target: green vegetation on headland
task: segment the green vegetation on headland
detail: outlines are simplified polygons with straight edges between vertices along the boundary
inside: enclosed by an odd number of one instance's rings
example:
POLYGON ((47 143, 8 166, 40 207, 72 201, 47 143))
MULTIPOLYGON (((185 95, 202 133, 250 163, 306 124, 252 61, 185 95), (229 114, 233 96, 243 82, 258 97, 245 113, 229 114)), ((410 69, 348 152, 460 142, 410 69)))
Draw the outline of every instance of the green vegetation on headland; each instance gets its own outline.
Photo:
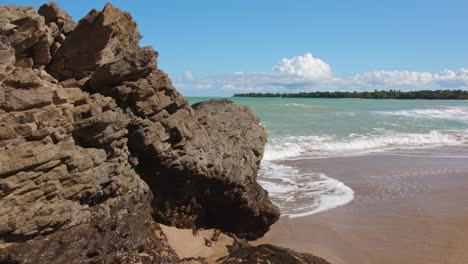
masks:
POLYGON ((373 99, 414 99, 447 100, 468 100, 468 91, 460 90, 428 90, 410 91, 406 92, 398 90, 384 90, 378 91, 376 90, 372 92, 332 92, 323 92, 319 91, 313 92, 285 93, 244 93, 234 94, 234 97, 278 97, 301 98, 350 98, 373 99))

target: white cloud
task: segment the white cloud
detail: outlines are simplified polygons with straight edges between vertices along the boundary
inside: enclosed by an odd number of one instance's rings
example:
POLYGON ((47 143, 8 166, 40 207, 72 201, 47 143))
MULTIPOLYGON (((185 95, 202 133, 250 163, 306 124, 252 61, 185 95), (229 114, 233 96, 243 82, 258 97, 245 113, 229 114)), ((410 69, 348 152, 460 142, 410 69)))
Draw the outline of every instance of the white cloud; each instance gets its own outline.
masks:
POLYGON ((191 70, 185 70, 182 75, 181 78, 182 80, 187 82, 194 81, 195 79, 193 74, 191 70))
POLYGON ((183 75, 175 76, 173 79, 174 82, 177 83, 181 84, 184 83, 190 83, 196 81, 196 80, 192 71, 190 70, 186 70, 181 74, 183 75))
POLYGON ((468 87, 468 69, 464 68, 460 68, 457 72, 450 70, 446 69, 435 75, 435 82, 442 87, 468 87))
POLYGON ((297 56, 290 59, 284 58, 273 68, 273 72, 277 72, 281 74, 296 75, 304 78, 309 80, 313 80, 328 79, 332 77, 332 71, 330 65, 326 63, 320 59, 316 58, 315 59, 311 53, 307 53, 302 56, 297 56))
POLYGON ((388 71, 380 70, 382 71, 366 72, 361 74, 357 74, 354 78, 358 84, 362 84, 368 86, 400 86, 426 86, 431 84, 434 78, 433 74, 428 72, 421 72, 399 71, 388 71))
POLYGON ((197 82, 195 87, 198 89, 203 90, 205 90, 213 88, 214 81, 210 80, 200 80, 202 81, 197 82))
POLYGON ((283 59, 269 72, 238 72, 196 80, 190 70, 186 71, 182 77, 175 79, 176 87, 185 87, 190 86, 194 89, 213 92, 219 91, 225 93, 248 92, 281 92, 312 91, 316 90, 325 91, 353 91, 381 89, 399 89, 403 90, 449 88, 468 89, 468 68, 463 68, 456 71, 446 69, 438 73, 397 70, 383 70, 361 73, 353 76, 343 77, 334 76, 330 65, 320 59, 314 57, 309 52, 301 56, 283 59))

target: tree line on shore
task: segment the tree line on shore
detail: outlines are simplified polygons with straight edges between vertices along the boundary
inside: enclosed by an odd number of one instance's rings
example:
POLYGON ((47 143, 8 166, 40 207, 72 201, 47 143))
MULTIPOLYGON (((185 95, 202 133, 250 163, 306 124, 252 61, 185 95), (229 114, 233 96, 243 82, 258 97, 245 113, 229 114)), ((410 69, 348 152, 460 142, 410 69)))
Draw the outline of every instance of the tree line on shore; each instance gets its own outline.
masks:
POLYGON ((453 100, 468 100, 468 91, 462 90, 425 90, 411 91, 389 90, 375 90, 372 92, 364 91, 366 92, 344 92, 334 91, 330 92, 324 91, 305 92, 293 93, 242 93, 234 94, 234 97, 278 97, 301 98, 350 98, 373 99, 427 99, 434 100, 438 99, 453 100))

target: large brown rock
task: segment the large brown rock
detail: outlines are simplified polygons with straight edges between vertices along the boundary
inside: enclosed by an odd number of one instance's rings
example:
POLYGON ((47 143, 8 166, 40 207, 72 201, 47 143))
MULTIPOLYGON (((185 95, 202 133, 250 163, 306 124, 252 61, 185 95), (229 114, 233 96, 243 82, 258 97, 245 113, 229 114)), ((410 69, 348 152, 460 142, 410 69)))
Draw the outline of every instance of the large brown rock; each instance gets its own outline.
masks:
MULTIPOLYGON (((229 100, 215 100, 191 106, 176 90, 167 74, 157 68, 157 53, 151 47, 141 48, 137 44, 140 36, 130 15, 108 4, 101 12, 93 10, 75 27, 72 19, 52 2, 41 7, 38 14, 32 8, 11 6, 0 7, 0 141, 0 263, 177 263, 180 259, 171 248, 157 222, 179 227, 196 229, 213 227, 241 238, 254 239, 262 236, 279 217, 279 210, 268 198, 268 194, 255 182, 266 140, 266 133, 248 107, 238 107, 229 100)), ((273 261, 308 258, 289 251, 260 247, 256 249, 246 243, 240 251, 232 251, 233 256, 222 261, 246 261, 263 256, 273 261)))
POLYGON ((182 109, 145 128, 136 130, 130 138, 130 147, 137 153, 146 153, 141 156, 141 167, 144 177, 155 193, 154 205, 156 218, 165 223, 183 227, 214 227, 234 233, 241 237, 252 239, 258 238, 268 231, 270 225, 278 219, 280 210, 269 201, 267 192, 256 183, 256 176, 266 140, 266 135, 258 120, 247 107, 240 107, 227 100, 214 100, 196 105, 191 109, 182 109), (145 136, 147 132, 158 129, 162 128, 167 132, 149 133, 152 137, 145 136), (158 174, 153 172, 156 167, 158 174))
POLYGON ((37 67, 48 64, 51 61, 52 57, 65 38, 64 34, 68 34, 74 27, 74 23, 69 15, 63 12, 54 2, 41 6, 39 14, 31 7, 4 6, 0 7, 0 36, 4 36, 10 44, 15 53, 16 59, 16 66, 25 68, 32 67, 37 67))
POLYGON ((126 139, 129 119, 111 98, 97 94, 91 95, 78 88, 65 88, 56 84, 56 80, 40 70, 15 68, 0 83, 0 149, 0 260, 9 263, 135 263, 139 262, 174 263, 178 258, 167 244, 165 238, 152 218, 151 211, 152 192, 134 170, 126 139))
POLYGON ((136 50, 138 47, 138 42, 141 37, 136 28, 136 24, 132 19, 131 15, 121 11, 110 4, 107 4, 101 12, 94 10, 81 20, 76 27, 67 37, 55 55, 53 60, 49 66, 49 70, 53 76, 61 80, 73 78, 77 79, 81 79, 89 75, 101 65, 110 62, 118 55, 130 50, 136 50))
POLYGON ((38 42, 46 30, 45 25, 44 18, 41 16, 31 7, 3 6, 0 9, 0 34, 8 37, 8 39, 11 45, 15 50, 17 54, 21 54, 30 48, 36 43, 38 42))
POLYGON ((219 260, 220 263, 225 264, 261 264, 265 263, 274 264, 286 264, 284 263, 293 264, 330 264, 329 262, 323 259, 309 254, 299 253, 293 251, 288 249, 274 246, 270 245, 262 245, 255 247, 247 246, 234 251, 229 255, 219 260))
POLYGON ((59 6, 56 3, 53 2, 42 5, 37 12, 45 18, 45 23, 48 24, 54 23, 57 27, 61 33, 68 34, 74 29, 75 25, 71 17, 65 12, 61 10, 59 6))
POLYGON ((119 105, 134 117, 130 125, 129 148, 140 161, 137 169, 153 191, 154 197, 153 203, 154 215, 159 222, 186 228, 216 228, 235 233, 241 237, 252 239, 262 236, 279 217, 279 210, 268 198, 268 194, 256 182, 256 177, 266 139, 266 134, 258 119, 245 107, 239 107, 226 100, 209 102, 190 107, 182 96, 176 91, 167 75, 160 70, 156 69, 155 54, 152 49, 144 48, 117 56, 114 60, 100 66, 92 74, 88 83, 89 89, 114 98, 119 105))
POLYGON ((258 238, 267 232, 270 225, 279 218, 279 210, 268 198, 268 194, 256 182, 256 177, 266 139, 266 135, 257 118, 246 107, 239 107, 228 101, 213 101, 198 105, 193 108, 189 107, 186 101, 175 90, 167 76, 159 70, 155 70, 144 79, 133 81, 124 81, 120 77, 122 84, 110 88, 102 82, 100 86, 94 83, 96 73, 101 75, 101 68, 107 69, 111 66, 104 65, 94 73, 90 80, 91 87, 115 98, 119 105, 135 116, 130 126, 129 147, 140 162, 137 169, 153 191, 154 196, 153 205, 155 218, 162 223, 187 228, 208 228, 215 227, 251 239, 258 238))
POLYGON ((156 66, 157 51, 156 53, 151 46, 134 51, 129 51, 118 56, 114 59, 96 70, 93 74, 89 81, 89 85, 93 91, 99 91, 103 92, 104 89, 112 87, 116 84, 119 84, 125 81, 137 80, 148 75, 156 66))
POLYGON ((131 200, 116 204, 109 208, 111 217, 105 215, 101 218, 95 217, 88 223, 84 223, 65 230, 61 230, 47 235, 47 239, 42 238, 29 240, 26 242, 13 245, 3 252, 0 248, 0 263, 23 263, 27 264, 46 263, 65 263, 70 264, 93 263, 104 263, 109 264, 120 263, 124 264, 139 263, 178 263, 179 258, 169 245, 165 235, 158 225, 147 224, 151 220, 151 215, 146 205, 140 201, 131 200))

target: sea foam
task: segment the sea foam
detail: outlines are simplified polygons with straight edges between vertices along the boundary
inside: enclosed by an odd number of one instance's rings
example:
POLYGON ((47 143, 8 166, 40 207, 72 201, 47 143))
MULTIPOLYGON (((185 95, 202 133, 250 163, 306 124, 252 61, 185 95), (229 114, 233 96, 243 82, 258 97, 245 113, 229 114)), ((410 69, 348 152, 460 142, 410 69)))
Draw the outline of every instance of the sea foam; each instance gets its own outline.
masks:
POLYGON ((272 139, 268 144, 264 159, 269 160, 295 159, 300 158, 308 158, 326 156, 337 156, 369 153, 393 150, 426 147, 432 147, 446 145, 458 145, 468 143, 468 130, 449 130, 445 131, 435 130, 425 133, 405 133, 389 131, 378 134, 360 135, 351 135, 347 138, 338 138, 331 136, 295 136, 272 139))
POLYGON ((354 196, 353 190, 345 184, 322 173, 316 173, 312 172, 302 173, 294 167, 278 164, 282 160, 305 158, 314 158, 322 156, 333 156, 354 155, 400 149, 406 149, 447 145, 460 145, 468 142, 468 130, 461 131, 431 131, 427 133, 388 133, 376 135, 351 135, 346 139, 337 139, 332 136, 312 136, 288 137, 281 139, 272 139, 267 145, 259 175, 259 183, 269 192, 272 199, 280 208, 283 216, 291 217, 300 217, 320 212, 347 204, 353 200, 354 196))
POLYGON ((468 107, 462 106, 440 106, 436 108, 415 109, 411 110, 384 111, 373 111, 372 114, 391 116, 399 116, 415 118, 443 119, 457 121, 468 122, 468 107))
POLYGON ((295 108, 293 107, 300 108, 321 108, 324 106, 313 105, 297 103, 285 103, 281 104, 275 104, 275 106, 284 107, 288 107, 295 108))
POLYGON ((353 200, 354 196, 353 190, 340 181, 331 178, 322 173, 301 173, 296 169, 290 166, 281 165, 274 162, 264 161, 261 168, 258 181, 264 188, 268 190, 271 198, 280 208, 283 216, 292 218, 305 216, 313 214, 337 207, 348 203, 353 200))
MULTIPOLYGON (((349 156, 397 150, 423 148, 452 145, 462 145, 468 143, 468 129, 464 128, 468 122, 468 107, 462 106, 431 106, 432 108, 415 109, 411 110, 379 111, 349 112, 336 112, 337 116, 346 115, 358 121, 371 115, 382 116, 382 126, 369 126, 368 132, 364 134, 352 131, 347 135, 340 135, 324 134, 317 131, 311 131, 309 135, 303 136, 279 135, 278 131, 272 136, 267 144, 259 175, 258 181, 270 194, 271 198, 281 209, 283 216, 292 217, 300 217, 320 212, 346 204, 353 200, 354 194, 353 190, 340 181, 333 179, 322 173, 314 172, 303 172, 296 168, 284 164, 284 160, 320 158, 324 157, 349 156), (433 120, 437 123, 441 120, 455 121, 463 123, 460 128, 441 130, 441 122, 431 130, 427 130, 427 120, 433 120), (422 119, 423 123, 417 121, 413 127, 411 118, 422 119), (400 123, 400 117, 406 120, 400 123)), ((295 104, 284 104, 282 106, 302 108, 305 105, 295 104)))

